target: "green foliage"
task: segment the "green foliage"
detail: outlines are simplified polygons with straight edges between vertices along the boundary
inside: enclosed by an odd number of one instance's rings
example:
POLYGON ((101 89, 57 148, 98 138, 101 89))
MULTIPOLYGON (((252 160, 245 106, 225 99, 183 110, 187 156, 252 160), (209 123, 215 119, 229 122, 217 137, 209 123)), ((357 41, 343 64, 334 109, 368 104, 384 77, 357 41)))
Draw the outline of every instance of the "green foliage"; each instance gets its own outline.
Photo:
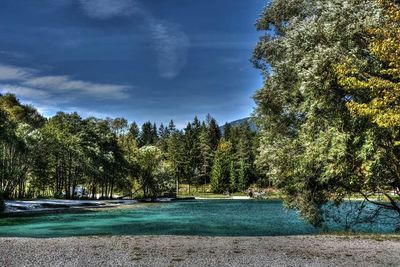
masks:
POLYGON ((255 146, 256 145, 255 141, 256 137, 254 133, 251 131, 249 123, 247 122, 237 126, 224 125, 224 138, 230 142, 232 146, 231 155, 230 155, 235 162, 235 168, 238 167, 240 172, 236 175, 237 183, 234 190, 244 191, 249 183, 256 182, 259 178, 254 170, 255 168, 254 163, 256 151, 255 146))
POLYGON ((386 18, 384 24, 380 27, 368 29, 365 40, 368 44, 368 57, 362 57, 348 56, 339 64, 335 68, 339 83, 342 86, 354 97, 346 104, 353 116, 366 117, 380 127, 390 130, 395 141, 400 142, 400 84, 399 80, 400 76, 400 9, 392 1, 382 0, 382 5, 385 9, 386 18))
POLYGON ((231 152, 232 146, 230 142, 221 139, 221 141, 215 153, 214 163, 212 168, 211 177, 211 185, 213 193, 224 193, 230 190, 230 174, 231 152))
POLYGON ((166 192, 170 192, 178 188, 181 181, 187 182, 190 194, 190 185, 209 184, 213 172, 218 184, 215 190, 221 191, 236 190, 237 184, 236 166, 229 166, 238 158, 244 158, 247 164, 252 164, 247 138, 253 138, 245 131, 237 131, 235 142, 237 149, 233 150, 231 142, 221 141, 221 134, 215 119, 208 115, 206 121, 201 122, 197 117, 182 130, 178 130, 172 120, 167 127, 162 124, 158 128, 150 122, 144 123, 140 131, 135 121, 128 125, 126 118, 100 119, 92 117, 83 120, 77 113, 66 113, 60 112, 48 119, 41 117, 33 107, 22 105, 14 95, 8 94, 0 97, 0 190, 4 192, 6 198, 31 198, 49 196, 60 198, 76 198, 75 190, 78 186, 85 188, 84 198, 111 198, 115 195, 130 196, 141 194, 146 197, 156 197, 166 192), (221 163, 219 172, 217 162, 221 163))
POLYGON ((238 188, 237 179, 236 170, 234 161, 231 161, 230 164, 230 171, 229 175, 230 183, 230 192, 236 192, 237 188, 238 188))
POLYGON ((156 125, 151 123, 152 122, 147 122, 142 125, 142 129, 140 134, 138 142, 140 147, 150 145, 152 145, 156 144, 158 140, 158 136, 157 129, 156 125))
POLYGON ((213 158, 213 153, 210 132, 207 127, 203 127, 201 131, 199 136, 200 160, 201 169, 200 170, 200 174, 203 180, 204 184, 205 184, 209 181, 211 173, 211 170, 213 158))
MULTIPOLYGON (((259 149, 257 164, 263 175, 272 179, 275 185, 284 193, 286 206, 299 210, 302 216, 317 226, 323 222, 322 206, 329 200, 341 201, 346 196, 356 192, 364 194, 383 193, 390 197, 390 192, 400 187, 398 150, 394 150, 385 141, 391 133, 377 128, 365 119, 352 116, 347 107, 348 100, 361 99, 363 95, 353 94, 339 84, 334 66, 348 56, 366 57, 367 43, 364 38, 367 29, 380 27, 384 18, 382 8, 375 0, 317 1, 300 0, 296 1, 273 0, 265 9, 257 24, 257 29, 266 31, 254 51, 254 63, 265 75, 264 87, 258 91, 255 97, 257 103, 256 121, 260 130, 259 149)), ((400 211, 397 204, 392 203, 389 208, 400 211)))
POLYGON ((208 126, 208 130, 210 135, 211 143, 210 142, 211 148, 214 152, 217 148, 221 138, 221 132, 217 123, 216 120, 209 115, 208 114, 206 121, 208 126))
POLYGON ((211 190, 215 193, 219 193, 223 191, 222 189, 221 191, 222 185, 223 169, 221 159, 220 157, 216 157, 214 160, 213 167, 212 165, 211 180, 211 190))
POLYGON ((23 197, 25 192, 25 183, 27 179, 32 157, 34 154, 34 145, 35 141, 38 137, 38 133, 37 128, 43 124, 44 118, 40 116, 36 110, 29 106, 22 105, 14 95, 10 94, 0 95, 0 115, 1 119, 0 126, 0 153, 1 157, 0 164, 0 191, 3 192, 5 197, 23 197))
POLYGON ((239 171, 238 176, 238 184, 237 189, 240 191, 242 191, 246 189, 248 183, 248 179, 247 179, 245 163, 244 161, 240 161, 239 171))

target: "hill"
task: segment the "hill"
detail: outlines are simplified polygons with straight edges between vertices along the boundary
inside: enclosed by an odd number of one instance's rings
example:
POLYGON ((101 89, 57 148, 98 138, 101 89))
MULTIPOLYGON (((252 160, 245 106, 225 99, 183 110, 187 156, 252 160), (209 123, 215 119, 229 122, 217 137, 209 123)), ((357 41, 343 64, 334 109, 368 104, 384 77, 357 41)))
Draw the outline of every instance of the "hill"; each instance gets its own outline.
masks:
MULTIPOLYGON (((252 120, 251 117, 247 117, 245 118, 239 119, 231 122, 225 123, 231 126, 239 126, 247 122, 250 126, 250 128, 253 132, 257 132, 258 130, 256 126, 252 120)), ((225 132, 224 131, 224 125, 220 126, 221 133, 225 132)))

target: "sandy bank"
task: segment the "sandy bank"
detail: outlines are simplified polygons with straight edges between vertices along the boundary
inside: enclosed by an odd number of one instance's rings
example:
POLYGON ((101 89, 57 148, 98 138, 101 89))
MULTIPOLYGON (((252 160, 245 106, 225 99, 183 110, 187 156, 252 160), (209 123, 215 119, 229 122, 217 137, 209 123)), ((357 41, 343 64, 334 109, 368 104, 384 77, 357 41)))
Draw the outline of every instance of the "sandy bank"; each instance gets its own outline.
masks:
POLYGON ((400 266, 400 241, 381 240, 361 238, 350 238, 326 236, 261 237, 196 237, 174 236, 159 236, 149 237, 140 236, 136 237, 90 237, 43 239, 13 238, 0 238, 0 266, 400 266))

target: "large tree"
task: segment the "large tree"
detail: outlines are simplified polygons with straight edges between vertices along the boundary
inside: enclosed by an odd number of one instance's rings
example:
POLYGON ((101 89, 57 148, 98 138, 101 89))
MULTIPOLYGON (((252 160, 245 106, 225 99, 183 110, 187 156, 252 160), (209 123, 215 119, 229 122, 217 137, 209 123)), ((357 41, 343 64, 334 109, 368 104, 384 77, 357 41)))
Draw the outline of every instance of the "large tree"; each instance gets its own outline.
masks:
POLYGON ((35 155, 34 147, 35 141, 38 137, 38 128, 42 126, 45 120, 33 107, 21 104, 15 95, 9 94, 4 95, 0 95, 0 156, 0 193, 3 192, 6 197, 25 197, 26 189, 26 183, 35 155))
POLYGON ((274 180, 276 186, 282 190, 285 195, 285 202, 288 207, 300 210, 302 216, 317 225, 323 221, 323 205, 332 199, 340 201, 347 195, 360 191, 360 186, 367 177, 357 176, 358 159, 354 157, 365 140, 365 133, 369 128, 364 121, 351 116, 346 104, 351 96, 338 82, 334 68, 335 64, 350 54, 362 57, 366 55, 365 29, 378 27, 382 20, 382 7, 374 0, 334 0, 330 1, 306 0, 274 0, 267 5, 257 24, 257 28, 265 32, 254 52, 254 65, 261 69, 265 79, 263 88, 258 91, 255 97, 257 104, 256 114, 258 126, 260 130, 260 147, 257 162, 260 169, 274 180))

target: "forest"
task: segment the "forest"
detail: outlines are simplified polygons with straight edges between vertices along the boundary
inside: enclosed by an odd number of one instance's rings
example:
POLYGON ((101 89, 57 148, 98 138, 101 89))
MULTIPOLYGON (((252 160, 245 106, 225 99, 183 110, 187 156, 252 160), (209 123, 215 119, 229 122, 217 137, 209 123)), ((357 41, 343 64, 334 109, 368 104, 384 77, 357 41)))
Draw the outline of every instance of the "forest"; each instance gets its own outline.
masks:
POLYGON ((157 197, 164 193, 173 193, 181 181, 190 187, 194 186, 207 185, 204 190, 217 193, 230 193, 244 191, 249 184, 262 182, 255 171, 254 164, 257 134, 251 130, 248 122, 236 126, 226 125, 220 129, 215 119, 208 115, 205 121, 201 121, 196 117, 182 130, 177 129, 172 119, 167 126, 146 122, 140 127, 133 121, 130 125, 125 118, 105 119, 89 118, 83 119, 76 113, 69 114, 61 112, 50 118, 42 117, 34 107, 22 104, 14 94, 0 95, 0 159, 0 191, 4 198, 27 199, 48 197, 63 198, 76 198, 76 187, 80 186, 86 189, 88 198, 112 198, 116 195, 134 197, 157 197))

